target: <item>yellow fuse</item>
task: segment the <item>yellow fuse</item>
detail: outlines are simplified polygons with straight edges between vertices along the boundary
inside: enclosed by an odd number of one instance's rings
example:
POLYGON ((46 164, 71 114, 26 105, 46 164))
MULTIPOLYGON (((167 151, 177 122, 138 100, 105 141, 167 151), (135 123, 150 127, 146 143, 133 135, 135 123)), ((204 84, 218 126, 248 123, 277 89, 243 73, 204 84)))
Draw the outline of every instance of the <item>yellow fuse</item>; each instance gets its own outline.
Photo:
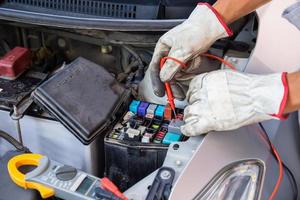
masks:
POLYGON ((154 124, 153 123, 152 128, 157 129, 161 126, 154 124))

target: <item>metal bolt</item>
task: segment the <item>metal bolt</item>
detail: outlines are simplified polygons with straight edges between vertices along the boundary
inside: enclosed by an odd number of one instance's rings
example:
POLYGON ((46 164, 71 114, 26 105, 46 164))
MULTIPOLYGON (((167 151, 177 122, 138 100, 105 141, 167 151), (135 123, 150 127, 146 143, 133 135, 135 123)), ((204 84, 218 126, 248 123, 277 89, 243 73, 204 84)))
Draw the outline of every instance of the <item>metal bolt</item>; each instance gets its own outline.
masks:
POLYGON ((175 163, 177 166, 181 166, 182 164, 183 163, 179 160, 176 160, 175 163))
POLYGON ((101 52, 102 54, 106 54, 111 53, 112 49, 112 46, 108 45, 109 46, 101 46, 101 52))
POLYGON ((163 170, 160 174, 160 176, 161 178, 166 180, 171 178, 171 173, 167 170, 163 170))

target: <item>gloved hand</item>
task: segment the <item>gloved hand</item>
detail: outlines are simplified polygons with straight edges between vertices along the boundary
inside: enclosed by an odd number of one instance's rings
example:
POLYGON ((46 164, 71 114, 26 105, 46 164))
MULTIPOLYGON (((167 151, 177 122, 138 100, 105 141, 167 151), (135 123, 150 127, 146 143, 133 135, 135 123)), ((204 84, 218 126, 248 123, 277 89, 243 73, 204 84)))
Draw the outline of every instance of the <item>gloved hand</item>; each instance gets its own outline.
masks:
POLYGON ((185 108, 184 113, 184 117, 185 125, 181 127, 181 131, 188 136, 193 136, 203 134, 212 131, 217 131, 232 130, 249 124, 271 119, 284 119, 283 111, 287 100, 288 88, 286 78, 286 73, 279 73, 267 75, 257 75, 241 73, 230 70, 219 70, 213 72, 202 74, 195 77, 191 82, 187 95, 187 99, 190 105, 185 108))
MULTIPOLYGON (((232 33, 215 9, 206 3, 200 3, 191 14, 188 19, 181 24, 170 30, 161 37, 156 45, 152 60, 149 66, 151 80, 155 94, 160 97, 164 96, 164 87, 162 81, 170 81, 176 73, 175 79, 179 81, 188 82, 192 79, 195 69, 198 68, 201 62, 200 54, 206 52, 208 49, 216 40, 232 35, 232 33), (181 71, 181 66, 177 63, 171 60, 166 61, 161 72, 159 66, 161 58, 167 56, 169 56, 177 59, 187 64, 187 68, 181 71), (177 73, 178 71, 183 72, 183 74, 177 73)), ((176 91, 181 91, 180 85, 178 85, 173 81, 171 84, 175 98, 181 93, 176 91)))

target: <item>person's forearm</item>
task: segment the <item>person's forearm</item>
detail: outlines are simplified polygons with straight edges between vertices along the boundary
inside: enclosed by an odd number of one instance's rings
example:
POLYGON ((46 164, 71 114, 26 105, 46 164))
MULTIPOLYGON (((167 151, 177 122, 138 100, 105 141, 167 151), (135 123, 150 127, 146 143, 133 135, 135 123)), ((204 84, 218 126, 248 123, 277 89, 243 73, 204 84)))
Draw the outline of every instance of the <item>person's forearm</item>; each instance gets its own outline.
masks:
POLYGON ((218 0, 213 6, 221 15, 226 23, 229 24, 242 17, 248 14, 271 0, 218 0))
POLYGON ((289 91, 288 93, 288 97, 284 111, 285 114, 295 111, 300 109, 300 72, 294 72, 296 73, 291 73, 287 74, 287 80, 289 91))

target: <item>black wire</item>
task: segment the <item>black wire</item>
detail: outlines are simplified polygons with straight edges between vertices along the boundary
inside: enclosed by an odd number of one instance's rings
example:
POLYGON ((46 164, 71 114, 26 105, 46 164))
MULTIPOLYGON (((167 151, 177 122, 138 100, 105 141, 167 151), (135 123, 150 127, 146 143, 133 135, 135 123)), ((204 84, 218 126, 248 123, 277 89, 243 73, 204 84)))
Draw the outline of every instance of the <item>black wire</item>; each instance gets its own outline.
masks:
MULTIPOLYGON (((292 179, 292 182, 291 180, 294 190, 294 199, 296 200, 298 197, 298 189, 297 182, 295 178, 295 177, 292 172, 284 162, 282 160, 282 164, 284 168, 288 175, 289 179, 292 179)), ((268 143, 271 148, 272 145, 271 141, 265 129, 261 123, 259 123, 260 127, 263 131, 263 132, 266 137, 268 143)), ((274 152, 272 152, 272 154, 275 158, 274 152)))
POLYGON ((17 140, 7 133, 1 130, 0 131, 0 138, 3 138, 4 139, 16 148, 17 150, 22 151, 26 153, 30 152, 28 148, 24 146, 20 143, 17 140))
POLYGON ((293 174, 289 168, 288 168, 284 162, 282 162, 283 166, 288 173, 286 174, 289 174, 289 179, 292 179, 292 181, 294 189, 295 194, 294 197, 295 195, 294 199, 296 200, 298 197, 298 189, 296 180, 293 174))

